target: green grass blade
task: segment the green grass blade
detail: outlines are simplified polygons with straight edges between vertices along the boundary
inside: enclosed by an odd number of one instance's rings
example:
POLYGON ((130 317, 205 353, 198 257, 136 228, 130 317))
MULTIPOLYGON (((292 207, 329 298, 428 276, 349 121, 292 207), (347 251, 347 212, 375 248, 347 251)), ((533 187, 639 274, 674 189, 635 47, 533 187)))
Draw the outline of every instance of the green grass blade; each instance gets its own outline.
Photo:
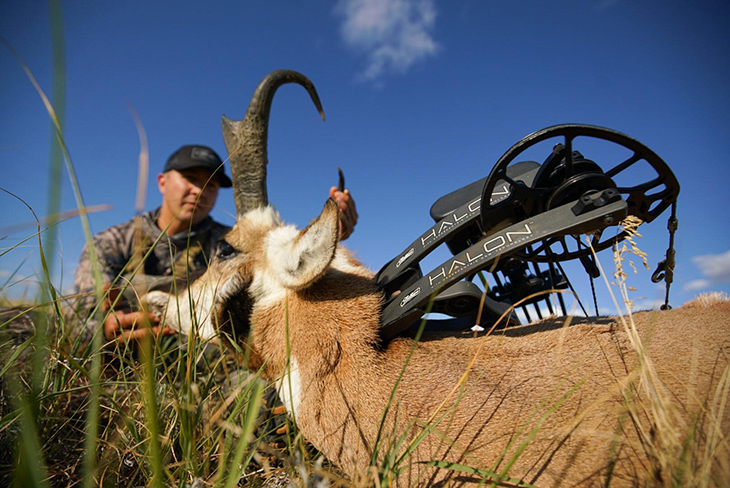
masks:
MULTIPOLYGON (((539 430, 547 419, 578 389, 582 386, 583 382, 582 380, 572 387, 563 395, 540 417, 531 430, 528 435, 518 447, 516 451, 506 464, 500 474, 500 479, 506 479, 507 473, 534 438, 539 430)), ((496 486, 493 482, 492 486, 496 486)))
POLYGON ((7 362, 0 372, 0 379, 6 373, 15 362, 20 355, 26 348, 32 344, 32 340, 27 340, 15 349, 14 353, 11 356, 7 361, 7 362))
MULTIPOLYGON (((395 383, 391 390, 389 398, 385 408, 382 414, 371 457, 370 465, 375 466, 377 462, 377 457, 381 447, 383 431, 388 414, 390 410, 403 377, 424 331, 427 320, 422 318, 405 362, 395 383)), ((436 290, 429 301, 426 308, 425 314, 430 313, 434 302, 433 298, 436 296, 439 290, 436 290)))
MULTIPOLYGON (((162 453, 160 444, 159 411, 156 393, 156 369, 154 349, 154 339, 151 335, 147 335, 140 341, 141 361, 144 374, 142 379, 142 383, 145 411, 145 423, 147 427, 148 437, 147 441, 148 447, 148 452, 153 471, 152 486, 160 488, 163 486, 163 464, 162 453)), ((149 323, 143 325, 149 328, 149 323)))
POLYGON ((426 461, 422 463, 424 464, 432 466, 475 475, 483 477, 488 481, 493 479, 508 483, 515 486, 525 488, 537 488, 534 486, 521 480, 520 480, 503 476, 494 472, 487 470, 479 469, 459 464, 446 461, 426 461))
MULTIPOLYGON (((56 121, 59 133, 63 133, 65 117, 66 95, 65 50, 62 11, 60 0, 50 0, 49 4, 52 47, 52 82, 53 86, 52 91, 53 106, 56 114, 56 121)), ((51 151, 49 165, 49 185, 47 211, 47 215, 51 218, 50 225, 54 224, 60 208, 61 198, 61 185, 63 158, 61 147, 52 126, 51 137, 51 151)), ((48 252, 48 261, 51 272, 53 271, 55 262, 55 234, 47 233, 44 240, 44 246, 48 252)))
POLYGON ((24 395, 21 400, 20 413, 21 430, 18 457, 18 461, 15 472, 14 482, 15 486, 22 487, 45 487, 49 486, 46 470, 40 453, 42 452, 35 420, 32 413, 32 406, 29 399, 24 395))
POLYGON ((243 463, 244 455, 250 444, 250 440, 252 436, 262 399, 264 387, 260 382, 255 381, 248 400, 248 405, 244 419, 244 425, 232 459, 230 464, 228 477, 225 488, 233 488, 237 485, 246 466, 243 463))
MULTIPOLYGON (((54 127, 56 136, 61 149, 77 206, 80 211, 80 217, 88 252, 95 284, 95 291, 99 304, 102 300, 102 276, 96 251, 93 242, 93 236, 75 171, 63 135, 55 109, 38 83, 32 72, 20 57, 5 39, 0 37, 0 39, 16 58, 41 98, 54 127)), ((101 357, 99 353, 102 346, 102 336, 101 331, 97 330, 94 335, 92 346, 93 353, 91 357, 92 363, 90 370, 92 375, 91 392, 87 414, 86 438, 85 453, 83 464, 84 468, 84 487, 91 488, 97 484, 94 478, 96 459, 98 428, 99 404, 99 380, 101 368, 101 357)))

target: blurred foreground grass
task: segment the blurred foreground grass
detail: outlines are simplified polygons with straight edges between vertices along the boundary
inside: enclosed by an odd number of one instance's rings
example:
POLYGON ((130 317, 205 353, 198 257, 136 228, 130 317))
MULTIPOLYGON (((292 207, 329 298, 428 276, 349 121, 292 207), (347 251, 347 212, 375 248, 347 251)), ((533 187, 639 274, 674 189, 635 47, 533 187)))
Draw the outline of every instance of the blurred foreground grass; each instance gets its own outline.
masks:
MULTIPOLYGON (((227 486, 251 485, 284 486, 294 479, 306 484, 312 476, 321 478, 323 461, 304 441, 286 415, 271 413, 276 406, 274 391, 265 389, 263 382, 238 366, 240 351, 225 350, 213 345, 181 344, 176 337, 162 338, 136 348, 123 344, 107 346, 96 352, 87 345, 76 343, 74 335, 55 327, 61 319, 44 310, 9 304, 6 300, 0 314, 0 485, 33 486, 39 483, 54 486, 75 485, 84 481, 83 463, 88 409, 92 390, 88 370, 94 354, 101 354, 100 403, 93 483, 106 486, 227 486), (54 325, 43 352, 35 344, 36 322, 46 320, 54 325), (40 353, 47 359, 42 372, 33 371, 34 357, 40 353), (31 386, 33 375, 39 373, 42 378, 38 393, 34 395, 31 386), (30 417, 31 426, 25 423, 24 416, 30 417), (28 451, 27 446, 36 446, 37 450, 28 451)), ((328 476, 336 480, 340 476, 333 470, 328 476)))

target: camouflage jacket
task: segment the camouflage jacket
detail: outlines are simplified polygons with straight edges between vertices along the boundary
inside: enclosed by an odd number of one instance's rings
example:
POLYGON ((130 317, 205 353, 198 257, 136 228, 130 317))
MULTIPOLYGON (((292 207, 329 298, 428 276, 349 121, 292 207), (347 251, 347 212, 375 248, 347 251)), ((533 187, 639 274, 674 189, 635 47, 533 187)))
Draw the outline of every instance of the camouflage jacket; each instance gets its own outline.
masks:
MULTIPOLYGON (((197 277, 205 270, 217 247, 218 242, 230 228, 213 220, 210 216, 187 232, 171 236, 164 235, 156 223, 159 209, 135 217, 129 221, 105 230, 94 236, 94 243, 100 266, 103 286, 115 283, 115 287, 124 287, 124 293, 121 308, 134 308, 137 298, 153 288, 169 291, 175 278, 177 286, 185 287, 187 276, 197 277)), ((67 319, 77 323, 86 323, 85 330, 80 330, 86 340, 90 338, 98 324, 89 315, 96 305, 94 280, 88 250, 85 244, 81 254, 73 286, 76 299, 67 319)))

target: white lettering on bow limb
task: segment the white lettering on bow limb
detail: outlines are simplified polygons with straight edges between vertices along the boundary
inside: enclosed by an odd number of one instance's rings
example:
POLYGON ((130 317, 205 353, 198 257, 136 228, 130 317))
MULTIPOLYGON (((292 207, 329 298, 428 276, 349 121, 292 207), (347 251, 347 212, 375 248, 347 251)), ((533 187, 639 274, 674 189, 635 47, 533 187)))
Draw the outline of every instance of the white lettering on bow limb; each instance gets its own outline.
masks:
POLYGON ((459 217, 455 214, 453 214, 453 217, 455 221, 456 224, 468 216, 468 214, 465 214, 461 217, 459 217))
POLYGON ((486 242, 483 246, 484 250, 489 253, 504 246, 506 243, 504 236, 496 236, 496 237, 486 242))
POLYGON ((507 232, 506 235, 509 242, 513 242, 515 239, 511 236, 527 235, 531 235, 533 231, 529 228, 528 224, 525 224, 525 231, 519 231, 507 232))
POLYGON ((431 237, 436 237, 436 233, 435 229, 432 229, 430 233, 424 237, 421 238, 422 244, 424 247, 425 245, 427 240, 431 237))
POLYGON ((415 251, 414 248, 412 248, 407 252, 400 258, 399 259, 396 264, 396 268, 400 267, 409 257, 413 255, 415 251))
POLYGON ((403 299, 400 303, 400 307, 403 307, 408 303, 414 298, 419 295, 421 291, 421 290, 420 286, 410 293, 403 298, 403 299))
POLYGON ((444 268, 442 266, 441 271, 441 272, 433 276, 430 276, 429 274, 429 281, 431 286, 433 286, 434 280, 439 277, 444 277, 446 276, 446 272, 444 268))
POLYGON ((504 232, 504 235, 498 235, 485 242, 482 246, 484 253, 480 253, 472 257, 469 252, 465 253, 466 259, 466 263, 454 258, 439 268, 437 273, 432 275, 428 275, 430 287, 434 287, 434 283, 438 283, 440 278, 444 278, 449 275, 459 268, 466 266, 484 257, 485 253, 489 254, 504 248, 508 244, 515 242, 521 236, 528 236, 534 234, 528 223, 524 225, 524 230, 504 232))
POLYGON ((466 252, 466 256, 469 263, 470 263, 480 258, 484 255, 483 253, 479 253, 479 254, 472 258, 469 253, 470 252, 466 252))
POLYGON ((453 226, 454 224, 446 220, 444 220, 439 228, 439 229, 438 233, 441 234, 446 226, 453 226))
POLYGON ((450 268, 448 272, 449 274, 453 273, 454 270, 457 265, 461 266, 465 266, 467 264, 454 259, 450 268))

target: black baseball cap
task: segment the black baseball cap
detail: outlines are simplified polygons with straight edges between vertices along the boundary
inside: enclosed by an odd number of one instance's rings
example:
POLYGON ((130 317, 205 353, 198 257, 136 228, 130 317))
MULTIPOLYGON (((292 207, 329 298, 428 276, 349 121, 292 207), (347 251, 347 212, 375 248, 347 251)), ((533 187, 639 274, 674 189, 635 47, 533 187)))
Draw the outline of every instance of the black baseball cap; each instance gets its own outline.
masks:
POLYGON ((223 162, 217 153, 207 146, 197 145, 185 145, 180 148, 170 156, 165 165, 163 172, 174 170, 182 170, 200 167, 213 171, 218 178, 220 183, 220 187, 227 188, 233 186, 230 178, 224 173, 223 162))

